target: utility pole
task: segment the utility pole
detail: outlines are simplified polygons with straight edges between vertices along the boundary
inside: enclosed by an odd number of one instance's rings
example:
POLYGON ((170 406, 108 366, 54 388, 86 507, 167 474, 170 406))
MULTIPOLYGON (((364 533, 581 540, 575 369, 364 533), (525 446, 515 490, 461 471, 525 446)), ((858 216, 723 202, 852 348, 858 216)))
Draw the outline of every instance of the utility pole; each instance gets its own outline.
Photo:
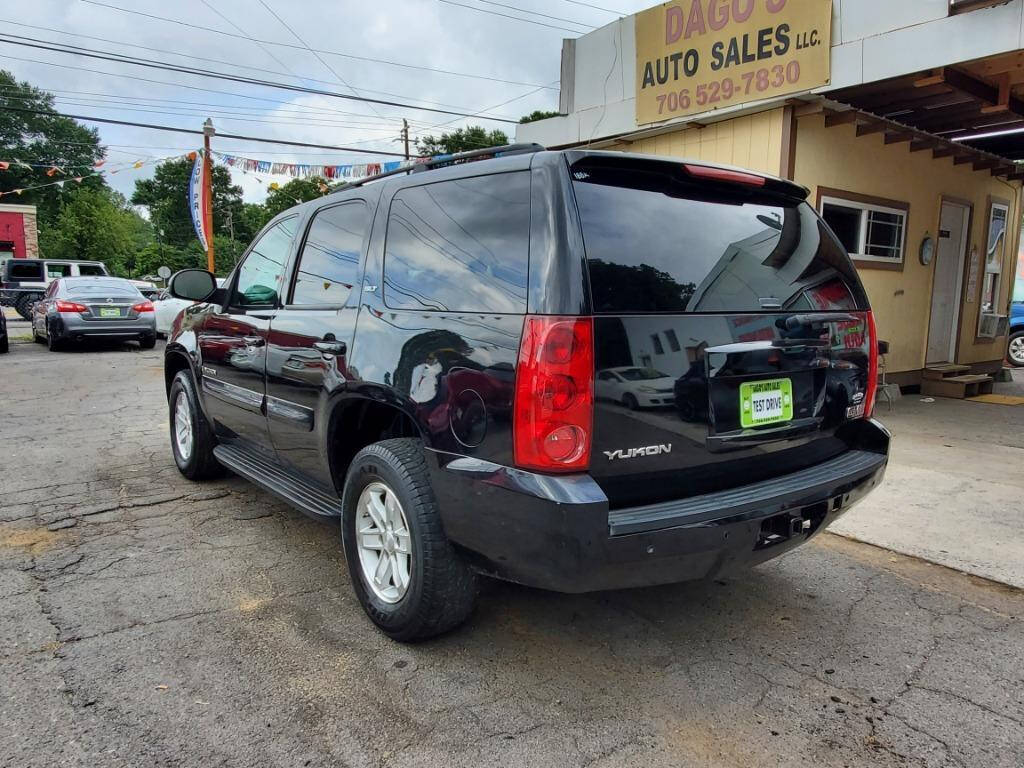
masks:
POLYGON ((204 221, 207 238, 207 261, 208 271, 215 273, 213 221, 212 199, 213 195, 212 188, 212 164, 210 152, 211 137, 215 135, 212 119, 207 118, 203 125, 204 143, 203 168, 203 181, 206 193, 205 200, 204 221))
POLYGON ((406 160, 410 160, 409 143, 409 129, 407 120, 403 118, 402 138, 404 143, 404 155, 406 160))
POLYGON ((232 257, 233 263, 237 265, 236 246, 234 237, 233 222, 233 211, 230 207, 227 211, 227 222, 229 229, 231 245, 232 257))

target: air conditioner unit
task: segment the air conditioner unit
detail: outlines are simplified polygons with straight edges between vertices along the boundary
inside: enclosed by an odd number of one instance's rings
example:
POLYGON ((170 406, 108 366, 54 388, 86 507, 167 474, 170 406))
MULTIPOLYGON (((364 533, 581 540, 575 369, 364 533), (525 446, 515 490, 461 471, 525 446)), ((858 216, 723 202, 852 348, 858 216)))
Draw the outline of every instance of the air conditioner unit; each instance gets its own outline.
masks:
POLYGON ((1008 331, 1008 317, 1004 315, 989 313, 985 313, 981 315, 979 326, 978 336, 986 338, 994 338, 1006 335, 1008 331))

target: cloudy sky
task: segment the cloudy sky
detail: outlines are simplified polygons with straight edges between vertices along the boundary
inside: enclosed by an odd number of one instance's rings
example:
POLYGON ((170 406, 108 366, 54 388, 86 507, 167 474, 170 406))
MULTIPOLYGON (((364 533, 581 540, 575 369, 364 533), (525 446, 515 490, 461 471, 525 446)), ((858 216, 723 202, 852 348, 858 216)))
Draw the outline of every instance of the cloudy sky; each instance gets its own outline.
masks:
MULTIPOLYGON (((477 0, 167 0, 0 0, 0 22, 5 40, 17 35, 36 44, 61 44, 313 88, 399 102, 409 107, 394 107, 171 72, 0 42, 0 66, 57 96, 56 108, 65 113, 197 129, 209 115, 220 132, 393 152, 402 151, 398 138, 402 117, 409 120, 413 137, 475 123, 514 134, 514 126, 482 117, 469 119, 419 110, 421 106, 514 119, 535 109, 556 109, 561 42, 652 4, 649 0, 504 0, 500 3, 477 0)), ((107 168, 125 168, 107 180, 129 196, 136 180, 152 174, 152 162, 135 171, 131 163, 181 154, 199 146, 200 136, 86 122, 96 127, 109 150, 107 168)), ((326 151, 216 138, 214 149, 260 160, 333 164, 387 160, 385 156, 326 151)), ((251 202, 263 198, 267 183, 285 179, 231 171, 251 202)))

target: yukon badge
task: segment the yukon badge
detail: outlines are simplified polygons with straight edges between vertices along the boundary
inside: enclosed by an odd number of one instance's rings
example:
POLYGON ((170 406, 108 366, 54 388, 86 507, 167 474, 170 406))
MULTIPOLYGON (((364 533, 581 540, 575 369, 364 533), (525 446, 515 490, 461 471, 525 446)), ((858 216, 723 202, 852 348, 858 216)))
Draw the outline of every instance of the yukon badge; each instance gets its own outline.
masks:
POLYGON ((625 449, 619 449, 612 451, 603 451, 609 460, 634 458, 641 456, 652 456, 671 452, 671 444, 659 444, 650 446, 625 449))

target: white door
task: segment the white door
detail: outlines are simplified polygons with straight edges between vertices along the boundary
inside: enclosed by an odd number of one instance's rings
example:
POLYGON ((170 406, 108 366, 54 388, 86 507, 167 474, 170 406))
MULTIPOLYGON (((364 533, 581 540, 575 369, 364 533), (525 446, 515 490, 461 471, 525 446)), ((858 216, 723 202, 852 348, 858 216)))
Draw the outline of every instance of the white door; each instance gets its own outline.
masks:
POLYGON ((939 233, 936 239, 933 289, 926 363, 954 362, 967 234, 969 208, 955 203, 943 202, 940 217, 939 233))

